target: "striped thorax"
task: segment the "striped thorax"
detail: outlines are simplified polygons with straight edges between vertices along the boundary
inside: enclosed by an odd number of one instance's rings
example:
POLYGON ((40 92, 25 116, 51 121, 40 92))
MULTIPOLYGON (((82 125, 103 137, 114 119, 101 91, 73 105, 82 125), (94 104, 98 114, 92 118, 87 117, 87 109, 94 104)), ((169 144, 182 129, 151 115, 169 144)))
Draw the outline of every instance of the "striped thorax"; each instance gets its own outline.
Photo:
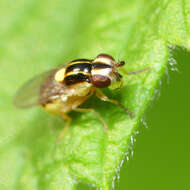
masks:
POLYGON ((122 64, 115 64, 115 61, 113 57, 107 54, 99 54, 96 58, 92 60, 84 59, 80 59, 74 60, 68 64, 66 68, 63 68, 57 71, 55 75, 55 80, 59 82, 63 82, 67 85, 69 86, 71 85, 75 85, 79 83, 86 83, 86 82, 91 84, 95 87, 99 88, 103 88, 108 87, 112 83, 119 79, 120 80, 121 79, 121 75, 117 72, 117 67, 121 66, 125 63, 123 61, 122 64))

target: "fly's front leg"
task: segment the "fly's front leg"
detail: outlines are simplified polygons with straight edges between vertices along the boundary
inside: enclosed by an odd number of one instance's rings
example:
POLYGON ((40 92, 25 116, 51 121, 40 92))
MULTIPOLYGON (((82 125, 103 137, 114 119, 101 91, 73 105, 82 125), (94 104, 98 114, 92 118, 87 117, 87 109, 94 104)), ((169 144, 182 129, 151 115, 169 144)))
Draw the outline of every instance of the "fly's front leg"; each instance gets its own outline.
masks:
POLYGON ((104 131, 106 132, 108 127, 107 126, 106 122, 104 120, 100 115, 100 114, 93 109, 89 108, 75 108, 72 110, 79 112, 90 112, 95 114, 99 120, 103 123, 104 127, 104 131))
MULTIPOLYGON (((90 96, 92 96, 95 90, 95 88, 92 88, 88 94, 81 99, 80 104, 81 104, 87 100, 90 96)), ((74 110, 76 108, 74 107, 71 109, 74 110)))
POLYGON ((87 100, 90 96, 92 96, 95 90, 95 88, 92 88, 87 96, 84 97, 83 102, 87 100))
POLYGON ((144 68, 144 69, 132 72, 124 72, 129 75, 138 74, 146 71, 150 69, 150 67, 148 67, 144 68))
POLYGON ((59 137, 58 136, 58 141, 60 141, 63 137, 67 131, 72 119, 67 115, 67 114, 63 113, 60 115, 64 118, 62 119, 65 119, 67 122, 59 137))
POLYGON ((130 117, 134 118, 136 115, 132 112, 126 108, 126 107, 121 104, 116 100, 110 99, 105 95, 104 94, 100 89, 96 89, 96 96, 102 100, 105 101, 107 101, 114 104, 119 106, 126 112, 130 115, 130 117))

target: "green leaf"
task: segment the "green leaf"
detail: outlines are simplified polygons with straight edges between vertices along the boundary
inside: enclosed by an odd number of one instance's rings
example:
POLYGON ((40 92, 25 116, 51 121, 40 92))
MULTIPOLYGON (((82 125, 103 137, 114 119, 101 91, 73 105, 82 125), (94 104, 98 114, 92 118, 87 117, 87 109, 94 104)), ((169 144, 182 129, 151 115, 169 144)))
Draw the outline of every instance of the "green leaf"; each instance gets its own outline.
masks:
POLYGON ((169 49, 177 45, 190 49, 190 0, 162 0, 158 1, 128 0, 93 1, 81 0, 72 1, 66 0, 40 0, 20 0, 16 2, 10 1, 0 1, 0 16, 2 20, 0 26, 0 38, 1 42, 0 67, 1 72, 0 81, 0 111, 1 115, 0 124, 1 131, 0 136, 0 187, 5 190, 13 189, 26 190, 58 190, 62 189, 75 190, 78 182, 86 183, 105 190, 111 189, 112 183, 131 145, 131 140, 147 107, 154 96, 157 87, 166 69, 169 56, 169 49), (43 112, 40 108, 33 108, 29 110, 18 110, 11 104, 16 89, 28 79, 39 73, 76 58, 92 58, 101 52, 112 54, 116 59, 126 60, 127 64, 124 69, 128 71, 135 71, 149 66, 151 70, 137 75, 125 75, 123 70, 121 70, 124 77, 124 86, 119 90, 103 90, 108 97, 118 100, 137 115, 133 120, 120 108, 107 102, 103 102, 95 97, 90 98, 83 106, 93 108, 103 116, 110 129, 105 133, 102 123, 91 113, 77 113, 71 112, 70 115, 73 119, 69 130, 60 143, 56 141, 66 122, 60 117, 43 112))

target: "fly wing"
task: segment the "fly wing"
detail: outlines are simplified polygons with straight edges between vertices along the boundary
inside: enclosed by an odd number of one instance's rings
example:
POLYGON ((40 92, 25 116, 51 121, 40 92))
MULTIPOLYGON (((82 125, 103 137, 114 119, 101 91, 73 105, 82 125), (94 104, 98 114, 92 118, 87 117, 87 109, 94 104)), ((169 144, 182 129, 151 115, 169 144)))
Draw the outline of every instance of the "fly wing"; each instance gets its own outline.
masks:
POLYGON ((54 76, 55 74, 58 69, 53 69, 55 70, 51 70, 38 75, 33 78, 25 83, 16 93, 14 100, 14 103, 16 107, 22 108, 26 108, 41 104, 42 105, 50 101, 51 101, 51 99, 59 96, 62 91, 63 93, 64 87, 64 85, 59 83, 54 80, 54 76))

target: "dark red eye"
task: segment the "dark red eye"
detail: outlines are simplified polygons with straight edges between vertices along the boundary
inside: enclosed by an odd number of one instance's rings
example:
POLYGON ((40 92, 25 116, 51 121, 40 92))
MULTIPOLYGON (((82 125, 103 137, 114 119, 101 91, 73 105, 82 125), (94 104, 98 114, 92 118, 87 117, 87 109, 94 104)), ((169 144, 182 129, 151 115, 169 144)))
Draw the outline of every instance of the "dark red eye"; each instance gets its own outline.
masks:
POLYGON ((108 87, 111 83, 111 82, 110 78, 102 75, 93 75, 91 79, 91 82, 95 87, 99 88, 103 88, 108 87))
POLYGON ((106 58, 112 60, 114 63, 115 59, 110 55, 106 54, 102 53, 103 54, 100 54, 96 57, 99 58, 106 58))

